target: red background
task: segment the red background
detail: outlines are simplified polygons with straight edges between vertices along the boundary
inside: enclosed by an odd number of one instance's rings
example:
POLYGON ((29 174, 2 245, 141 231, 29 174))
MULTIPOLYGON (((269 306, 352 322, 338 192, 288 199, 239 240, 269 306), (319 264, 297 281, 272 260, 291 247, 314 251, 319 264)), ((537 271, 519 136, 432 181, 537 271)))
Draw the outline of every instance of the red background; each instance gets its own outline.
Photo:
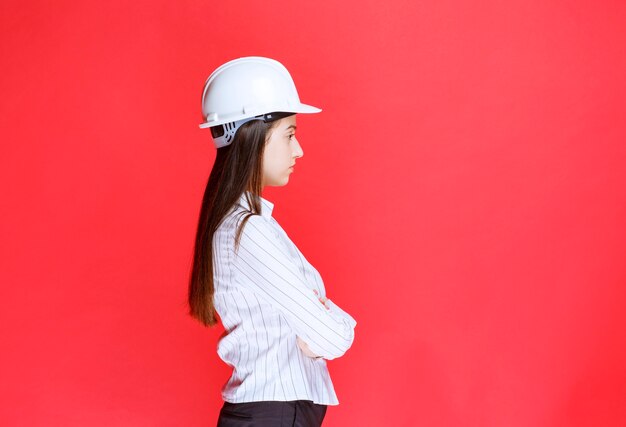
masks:
POLYGON ((324 278, 329 296, 358 320, 355 344, 344 357, 328 363, 341 404, 328 409, 326 426, 626 426, 626 167, 626 52, 626 5, 620 1, 483 1, 206 2, 198 1, 3 2, 0 16, 1 76, 1 285, 0 420, 5 426, 213 426, 221 403, 219 389, 230 373, 214 351, 221 328, 206 329, 186 315, 186 287, 198 209, 215 152, 206 130, 200 130, 200 94, 207 75, 221 63, 240 56, 257 55, 277 58, 291 71, 303 101, 324 108, 322 114, 298 116, 298 136, 305 153, 287 187, 270 189, 263 195, 275 203, 274 215, 324 278))

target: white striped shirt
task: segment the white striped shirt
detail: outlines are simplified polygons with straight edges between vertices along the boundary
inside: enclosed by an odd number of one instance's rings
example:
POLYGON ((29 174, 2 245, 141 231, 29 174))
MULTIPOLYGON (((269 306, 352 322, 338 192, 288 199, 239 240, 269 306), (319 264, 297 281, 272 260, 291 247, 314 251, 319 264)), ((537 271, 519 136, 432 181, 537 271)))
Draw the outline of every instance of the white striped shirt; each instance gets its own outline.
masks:
POLYGON ((222 389, 222 398, 228 402, 310 400, 317 404, 335 405, 339 404, 325 361, 342 356, 353 343, 356 321, 328 298, 326 309, 313 290, 324 298, 326 294, 321 276, 306 259, 271 215, 274 205, 261 196, 261 215, 252 215, 244 227, 237 253, 234 247, 235 232, 249 207, 244 194, 217 229, 213 238, 214 282, 214 305, 226 331, 217 344, 217 351, 220 358, 233 369, 232 375, 222 389), (307 357, 297 345, 297 336, 306 342, 313 353, 323 357, 316 359, 307 357))

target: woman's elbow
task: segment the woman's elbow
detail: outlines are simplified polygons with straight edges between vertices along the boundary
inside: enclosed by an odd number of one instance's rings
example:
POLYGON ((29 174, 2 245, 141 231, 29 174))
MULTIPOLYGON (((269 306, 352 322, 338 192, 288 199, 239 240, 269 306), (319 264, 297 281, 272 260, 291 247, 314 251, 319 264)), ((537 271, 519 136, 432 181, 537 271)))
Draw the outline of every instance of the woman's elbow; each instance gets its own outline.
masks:
POLYGON ((354 341, 354 330, 351 330, 348 335, 333 343, 328 349, 324 349, 319 353, 324 359, 328 360, 332 360, 340 357, 344 355, 352 345, 354 341))

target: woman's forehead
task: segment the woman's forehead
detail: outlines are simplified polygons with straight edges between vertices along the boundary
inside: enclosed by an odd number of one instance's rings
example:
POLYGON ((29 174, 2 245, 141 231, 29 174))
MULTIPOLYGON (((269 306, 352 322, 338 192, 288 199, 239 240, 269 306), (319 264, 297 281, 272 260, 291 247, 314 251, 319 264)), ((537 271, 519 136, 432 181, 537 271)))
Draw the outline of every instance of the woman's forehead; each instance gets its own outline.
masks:
POLYGON ((282 130, 286 130, 291 128, 295 129, 296 127, 296 116, 294 113, 294 115, 282 118, 280 122, 278 127, 282 130))

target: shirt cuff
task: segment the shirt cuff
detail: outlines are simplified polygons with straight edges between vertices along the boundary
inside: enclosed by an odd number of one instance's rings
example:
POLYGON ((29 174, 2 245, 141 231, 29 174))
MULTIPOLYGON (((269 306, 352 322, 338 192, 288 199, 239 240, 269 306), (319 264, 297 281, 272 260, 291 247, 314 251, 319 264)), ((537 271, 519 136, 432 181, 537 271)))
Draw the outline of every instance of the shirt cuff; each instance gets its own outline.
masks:
POLYGON ((357 323, 355 319, 346 312, 343 310, 338 306, 331 300, 327 298, 326 300, 326 304, 329 308, 329 312, 336 315, 340 316, 342 318, 347 319, 350 324, 351 328, 355 327, 357 323))

